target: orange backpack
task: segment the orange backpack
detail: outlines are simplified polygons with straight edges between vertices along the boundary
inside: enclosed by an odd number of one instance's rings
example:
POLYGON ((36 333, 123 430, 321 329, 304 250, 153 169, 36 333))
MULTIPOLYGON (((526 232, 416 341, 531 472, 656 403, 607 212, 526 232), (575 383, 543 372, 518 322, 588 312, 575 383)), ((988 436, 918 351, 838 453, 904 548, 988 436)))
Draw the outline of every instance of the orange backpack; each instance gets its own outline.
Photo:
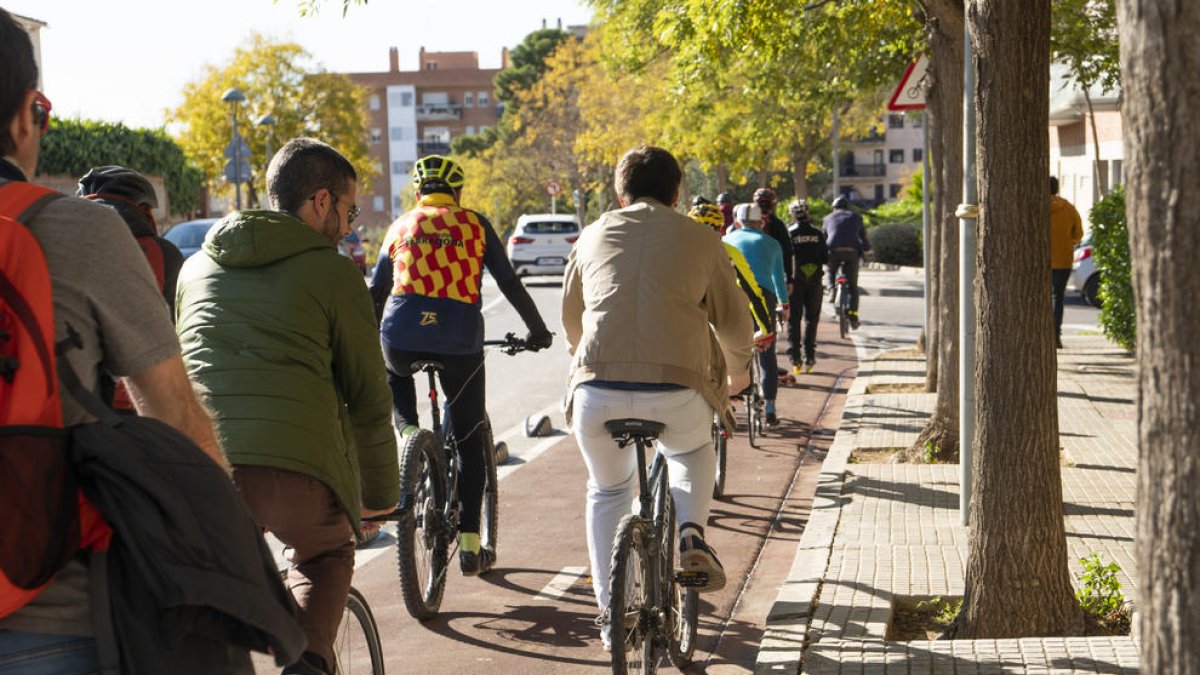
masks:
POLYGON ((47 204, 63 195, 29 183, 13 181, 0 186, 0 520, 4 525, 0 530, 0 617, 7 616, 32 600, 80 548, 106 550, 112 531, 78 489, 68 455, 68 432, 63 427, 50 276, 42 248, 26 225, 47 204))

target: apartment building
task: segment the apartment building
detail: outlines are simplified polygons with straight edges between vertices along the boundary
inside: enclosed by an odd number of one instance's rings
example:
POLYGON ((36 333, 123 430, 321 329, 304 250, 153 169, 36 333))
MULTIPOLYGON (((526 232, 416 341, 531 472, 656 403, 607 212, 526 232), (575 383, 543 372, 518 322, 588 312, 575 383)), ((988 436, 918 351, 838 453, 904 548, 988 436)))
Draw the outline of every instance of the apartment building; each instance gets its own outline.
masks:
POLYGON ((1063 77, 1067 70, 1060 64, 1052 64, 1049 120, 1050 160, 1050 173, 1060 180, 1060 196, 1073 203, 1083 218, 1085 227, 1090 229, 1089 212, 1101 194, 1124 182, 1123 167, 1123 132, 1119 91, 1105 93, 1096 85, 1089 92, 1092 104, 1092 113, 1088 109, 1082 90, 1079 86, 1066 84, 1063 77), (1092 127, 1091 114, 1095 116, 1095 134, 1092 127))
POLYGON ((38 86, 40 90, 43 87, 42 82, 42 67, 41 56, 40 33, 41 29, 47 27, 47 23, 36 19, 16 14, 11 14, 17 24, 21 26, 29 36, 32 43, 35 60, 38 66, 38 73, 39 79, 38 86))
POLYGON ((920 114, 889 113, 866 136, 842 141, 839 162, 839 175, 840 193, 858 205, 872 208, 886 201, 898 199, 906 186, 911 182, 913 174, 920 170, 923 161, 924 133, 920 114))
MULTIPOLYGON (((430 52, 420 48, 417 70, 400 71, 398 48, 389 49, 389 69, 383 72, 349 73, 350 79, 368 88, 368 115, 369 151, 378 171, 370 193, 360 194, 359 201, 364 213, 359 217, 364 224, 386 224, 402 211, 401 195, 410 189, 409 174, 416 159, 427 154, 449 154, 451 140, 461 135, 479 133, 499 121, 503 109, 494 96, 493 78, 500 70, 479 68, 478 52, 430 52)), ((508 51, 502 50, 501 68, 508 66, 508 51)))

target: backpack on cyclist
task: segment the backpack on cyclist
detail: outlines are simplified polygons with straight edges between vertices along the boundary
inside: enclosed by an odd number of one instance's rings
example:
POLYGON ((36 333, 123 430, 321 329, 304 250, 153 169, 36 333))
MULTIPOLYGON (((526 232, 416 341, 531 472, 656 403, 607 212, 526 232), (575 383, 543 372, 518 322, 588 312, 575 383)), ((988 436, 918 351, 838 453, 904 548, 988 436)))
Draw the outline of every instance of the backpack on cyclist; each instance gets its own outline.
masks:
POLYGON ((63 428, 56 356, 54 312, 49 270, 41 246, 25 224, 50 202, 63 195, 27 182, 10 182, 0 186, 0 520, 4 525, 0 530, 0 617, 7 616, 32 600, 80 548, 106 548, 110 534, 108 526, 77 489, 68 454, 68 432, 63 428))

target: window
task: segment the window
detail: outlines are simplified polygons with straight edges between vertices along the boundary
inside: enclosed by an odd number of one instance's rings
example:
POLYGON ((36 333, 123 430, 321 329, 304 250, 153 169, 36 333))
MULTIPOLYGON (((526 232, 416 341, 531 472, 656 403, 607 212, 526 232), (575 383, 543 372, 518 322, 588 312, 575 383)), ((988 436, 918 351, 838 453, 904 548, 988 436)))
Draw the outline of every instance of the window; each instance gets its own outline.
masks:
POLYGON ((372 128, 370 131, 370 143, 375 144, 380 143, 382 139, 382 130, 379 128, 372 128))
POLYGON ((878 203, 883 201, 884 187, 882 184, 876 184, 874 187, 874 201, 878 203))
POLYGON ((392 161, 392 171, 393 175, 403 175, 405 172, 403 165, 405 163, 401 161, 392 161))
POLYGON ((388 103, 390 107, 411 107, 413 104, 413 96, 412 92, 393 92, 388 95, 388 103))
POLYGON ((912 161, 915 163, 923 161, 923 148, 914 148, 912 151, 912 161))
POLYGON ((474 103, 474 97, 472 92, 466 92, 463 99, 463 103, 465 107, 473 107, 474 103))
POLYGON ((433 71, 437 69, 437 62, 427 62, 426 65, 426 70, 431 71, 433 71))
POLYGON ((523 232, 527 234, 551 234, 574 233, 579 231, 578 225, 573 222, 551 221, 547 222, 527 222, 523 228, 523 232))
POLYGON ((480 91, 477 95, 477 102, 479 106, 484 106, 488 105, 489 99, 488 92, 484 91, 480 91))
POLYGON ((911 123, 912 127, 917 128, 922 128, 922 115, 918 114, 919 115, 914 115, 911 119, 911 123))
POLYGON ((468 135, 472 135, 476 133, 475 131, 475 127, 473 126, 467 126, 466 129, 465 133, 468 135))
POLYGON ((905 154, 903 149, 893 149, 889 151, 889 163, 896 164, 904 162, 904 156, 905 154))
POLYGON ((390 130, 389 136, 392 141, 407 141, 415 139, 415 129, 412 127, 392 127, 390 130))
POLYGON ((889 194, 889 199, 895 199, 899 197, 902 187, 900 184, 889 184, 888 192, 889 194))
POLYGON ((382 212, 384 209, 384 197, 380 195, 374 195, 372 204, 374 212, 382 212))
POLYGON ((905 116, 902 114, 888 114, 888 127, 894 129, 902 129, 904 126, 904 122, 905 116))
POLYGON ((375 94, 371 94, 369 98, 369 106, 370 110, 379 110, 381 105, 381 101, 379 95, 375 94))
POLYGON ((397 195, 393 195, 393 208, 398 210, 402 208, 401 196, 397 195))

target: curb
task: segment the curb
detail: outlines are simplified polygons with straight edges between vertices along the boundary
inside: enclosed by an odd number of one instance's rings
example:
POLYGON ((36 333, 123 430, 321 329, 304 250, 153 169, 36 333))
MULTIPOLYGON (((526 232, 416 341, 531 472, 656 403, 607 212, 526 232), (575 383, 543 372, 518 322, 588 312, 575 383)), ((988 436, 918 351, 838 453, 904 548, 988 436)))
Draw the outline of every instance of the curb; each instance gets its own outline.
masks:
POLYGON ((924 267, 906 266, 875 262, 866 262, 861 267, 861 269, 872 271, 898 271, 913 276, 924 277, 924 267))

